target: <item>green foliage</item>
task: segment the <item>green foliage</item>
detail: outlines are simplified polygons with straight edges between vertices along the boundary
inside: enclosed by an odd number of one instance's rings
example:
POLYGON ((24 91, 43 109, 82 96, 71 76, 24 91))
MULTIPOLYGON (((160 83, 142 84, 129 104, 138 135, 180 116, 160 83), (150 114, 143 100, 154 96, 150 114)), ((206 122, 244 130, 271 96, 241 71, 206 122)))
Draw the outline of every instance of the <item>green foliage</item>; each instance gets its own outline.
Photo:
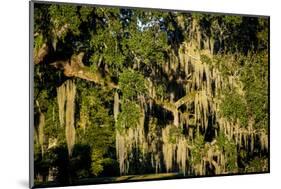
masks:
POLYGON ((126 102, 122 102, 122 111, 123 112, 119 113, 117 120, 117 128, 121 133, 127 129, 136 127, 139 123, 140 118, 141 114, 140 106, 134 102, 128 101, 124 101, 126 102))
POLYGON ((241 126, 246 127, 248 123, 248 120, 247 105, 243 97, 236 92, 234 91, 225 91, 223 94, 223 98, 222 102, 220 106, 220 113, 221 113, 223 117, 225 117, 230 120, 234 122, 239 121, 241 125, 241 126))
POLYGON ((267 50, 268 48, 269 40, 268 42, 269 32, 269 19, 263 18, 259 18, 258 23, 259 21, 259 24, 257 36, 258 40, 259 40, 258 44, 259 46, 257 47, 261 50, 267 50))
POLYGON ((134 49, 133 52, 140 60, 146 64, 150 64, 151 62, 155 63, 160 64, 165 60, 165 51, 168 47, 167 42, 167 34, 163 32, 155 33, 155 31, 151 30, 147 29, 149 30, 141 31, 143 32, 138 31, 131 34, 130 38, 125 42, 129 45, 129 49, 134 49))
POLYGON ((67 33, 68 30, 62 28, 67 28, 74 34, 79 34, 79 26, 81 21, 80 20, 77 14, 77 6, 73 5, 51 5, 49 8, 49 13, 51 17, 51 20, 52 26, 58 34, 61 32, 61 37, 64 38, 67 33))
POLYGON ((147 89, 146 87, 146 83, 143 75, 135 71, 131 70, 124 70, 124 72, 120 74, 119 84, 123 97, 123 99, 130 99, 132 100, 136 98, 138 94, 143 94, 145 93, 147 89))
POLYGON ((263 18, 245 17, 230 15, 218 15, 214 14, 206 15, 199 13, 193 13, 191 17, 198 22, 200 26, 200 30, 203 34, 216 43, 215 49, 215 54, 226 53, 237 53, 246 54, 253 50, 257 51, 267 48, 266 36, 268 23, 268 18, 263 18), (257 45, 259 43, 262 45, 257 45))
POLYGON ((179 138, 183 136, 182 133, 182 128, 173 126, 172 125, 169 129, 169 142, 173 144, 176 144, 179 138))
POLYGON ((227 90, 222 93, 222 101, 220 111, 221 114, 230 120, 235 121, 239 120, 242 126, 247 126, 247 124, 250 119, 254 121, 254 128, 262 128, 267 130, 268 126, 268 62, 268 58, 267 51, 262 51, 258 53, 251 52, 246 56, 241 55, 236 57, 226 56, 216 56, 214 60, 214 64, 221 72, 224 77, 227 78, 235 75, 242 83, 242 89, 237 89, 227 90), (235 92, 238 90, 243 90, 244 96, 235 92))
MULTIPOLYGON (((45 141, 44 139, 44 148, 47 148, 48 144, 48 140, 51 138, 54 139, 58 139, 58 143, 60 144, 65 143, 65 139, 64 130, 65 129, 60 126, 58 115, 58 110, 57 99, 51 96, 47 92, 47 90, 42 90, 39 94, 37 98, 37 102, 35 102, 35 112, 38 116, 39 109, 40 107, 40 111, 44 114, 45 119, 44 132, 45 141)), ((39 118, 40 117, 36 118, 39 119, 39 118)))
POLYGON ((91 43, 91 47, 94 52, 91 57, 91 62, 93 63, 97 63, 101 60, 104 60, 107 64, 117 68, 122 68, 123 65, 125 60, 125 56, 123 55, 121 50, 119 48, 121 42, 118 40, 119 32, 119 27, 115 28, 112 28, 108 26, 108 28, 102 29, 97 30, 96 33, 92 34, 91 40, 90 45, 91 43))
POLYGON ((95 29, 90 32, 90 48, 93 52, 90 62, 96 64, 102 60, 108 65, 112 72, 114 72, 123 67, 124 62, 126 58, 126 54, 124 54, 122 45, 123 37, 124 33, 122 27, 122 20, 119 14, 119 9, 115 8, 109 8, 105 9, 101 8, 95 8, 95 14, 97 14, 97 17, 93 17, 93 21, 95 24, 95 29), (103 20, 100 19, 99 16, 103 18, 103 20))
POLYGON ((219 55, 215 55, 213 59, 213 63, 214 67, 218 69, 225 80, 227 80, 229 76, 234 76, 235 73, 240 69, 241 69, 240 61, 242 61, 239 59, 243 59, 243 56, 240 56, 236 57, 231 54, 217 54, 219 55))
POLYGON ((193 165, 199 164, 202 159, 202 158, 206 151, 205 148, 205 144, 204 137, 201 135, 197 135, 194 140, 193 142, 193 146, 194 146, 191 150, 191 154, 192 158, 191 160, 193 165))
POLYGON ((92 150, 91 159, 91 173, 95 176, 100 176, 105 170, 105 169, 109 167, 113 175, 114 173, 114 169, 116 164, 116 160, 115 160, 110 157, 111 158, 107 157, 109 156, 105 157, 105 151, 102 149, 94 149, 92 150))
POLYGON ((226 160, 227 161, 226 166, 227 170, 231 172, 236 171, 237 167, 237 152, 236 145, 231 139, 227 138, 224 134, 220 133, 217 138, 217 144, 219 148, 219 150, 225 154, 226 160))
POLYGON ((255 157, 255 158, 251 160, 245 168, 245 172, 249 173, 252 172, 263 172, 268 171, 268 158, 262 157, 255 157))
POLYGON ((89 89, 82 86, 78 88, 81 93, 80 105, 81 103, 80 112, 80 126, 77 130, 78 142, 85 145, 89 145, 92 150, 91 155, 91 171, 93 175, 97 176, 101 174, 103 170, 103 163, 108 157, 112 158, 110 154, 108 154, 108 150, 114 146, 114 127, 113 129, 114 122, 112 117, 109 111, 106 106, 110 99, 108 97, 108 92, 101 89, 93 88, 89 89), (80 127, 82 122, 85 123, 84 127, 80 127))
POLYGON ((93 11, 95 9, 92 7, 86 6, 82 6, 79 10, 81 20, 84 22, 88 21, 89 17, 93 11))
POLYGON ((157 96, 164 97, 165 97, 166 93, 166 88, 165 84, 158 84, 156 87, 156 92, 157 96))
POLYGON ((102 167, 103 159, 103 153, 99 150, 93 150, 92 155, 92 162, 91 167, 92 173, 96 176, 98 176, 103 170, 103 165, 102 167))
POLYGON ((114 133, 113 129, 114 121, 109 111, 106 106, 107 98, 108 93, 104 91, 95 88, 87 89, 83 89, 79 88, 81 89, 80 110, 81 113, 79 123, 86 121, 85 128, 80 126, 78 129, 78 141, 84 144, 90 145, 91 147, 107 149, 113 142, 114 133), (81 117, 82 114, 85 117, 81 117))
POLYGON ((44 42, 44 40, 43 35, 39 35, 35 37, 34 40, 34 50, 37 51, 43 46, 44 42))
POLYGON ((49 5, 41 4, 36 4, 34 7, 34 34, 41 34, 46 38, 50 31, 49 32, 50 22, 49 5))
POLYGON ((267 130, 268 126, 268 57, 265 52, 258 54, 254 54, 245 60, 245 65, 242 73, 241 74, 241 79, 244 85, 245 95, 246 100, 249 108, 249 114, 253 117, 255 122, 254 127, 257 128, 263 128, 267 130))
POLYGON ((222 22, 223 22, 227 25, 229 25, 236 26, 241 24, 242 22, 242 17, 240 16, 234 16, 229 15, 225 16, 220 17, 222 18, 222 22))
POLYGON ((48 107, 45 114, 45 121, 44 134, 47 139, 49 138, 58 139, 58 142, 61 144, 65 142, 64 128, 60 126, 58 114, 58 106, 55 98, 54 100, 49 100, 48 107))

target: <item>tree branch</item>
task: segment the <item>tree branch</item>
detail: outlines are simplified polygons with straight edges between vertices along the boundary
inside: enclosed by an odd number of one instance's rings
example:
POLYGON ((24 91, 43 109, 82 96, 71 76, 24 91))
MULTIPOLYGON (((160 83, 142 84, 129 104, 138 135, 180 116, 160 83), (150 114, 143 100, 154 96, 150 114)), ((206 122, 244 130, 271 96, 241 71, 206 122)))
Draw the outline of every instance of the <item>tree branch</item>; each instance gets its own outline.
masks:
POLYGON ((176 100, 175 105, 177 109, 184 104, 192 102, 195 96, 195 93, 190 93, 181 98, 177 101, 176 100))
POLYGON ((77 55, 73 55, 70 60, 64 61, 57 61, 53 63, 49 64, 57 68, 63 70, 64 75, 68 77, 75 77, 90 81, 100 85, 105 86, 112 88, 118 88, 118 86, 112 81, 111 80, 109 76, 107 77, 102 77, 102 75, 97 71, 92 71, 87 67, 83 65, 82 59, 84 55, 84 53, 82 52, 77 55))

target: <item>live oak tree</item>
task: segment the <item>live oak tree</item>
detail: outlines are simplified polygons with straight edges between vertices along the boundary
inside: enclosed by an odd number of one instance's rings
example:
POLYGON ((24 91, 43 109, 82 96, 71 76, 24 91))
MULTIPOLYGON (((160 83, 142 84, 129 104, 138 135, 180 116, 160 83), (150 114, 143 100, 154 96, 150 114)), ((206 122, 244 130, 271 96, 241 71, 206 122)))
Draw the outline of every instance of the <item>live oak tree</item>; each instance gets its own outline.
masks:
POLYGON ((226 16, 218 14, 185 13, 148 10, 68 5, 51 5, 37 3, 34 12, 34 45, 33 56, 34 64, 35 160, 36 178, 38 182, 55 180, 59 183, 73 183, 76 179, 103 176, 173 172, 185 175, 207 175, 267 171, 268 149, 268 18, 226 16))

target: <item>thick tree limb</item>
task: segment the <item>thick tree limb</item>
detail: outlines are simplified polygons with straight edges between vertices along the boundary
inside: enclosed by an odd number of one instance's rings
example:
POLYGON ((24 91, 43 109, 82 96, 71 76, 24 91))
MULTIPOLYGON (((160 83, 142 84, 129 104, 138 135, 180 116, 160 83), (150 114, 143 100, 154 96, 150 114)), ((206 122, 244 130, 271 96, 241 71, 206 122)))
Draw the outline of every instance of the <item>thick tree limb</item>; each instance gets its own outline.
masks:
POLYGON ((191 93, 189 94, 188 94, 181 98, 177 101, 176 100, 175 105, 177 109, 184 104, 192 102, 195 96, 195 93, 191 93))
POLYGON ((166 109, 172 112, 177 111, 179 107, 183 105, 184 104, 188 103, 193 102, 194 96, 196 94, 192 93, 190 94, 188 94, 184 96, 174 103, 166 100, 162 100, 154 99, 155 103, 162 106, 166 109))
POLYGON ((75 77, 90 81, 100 85, 105 86, 112 88, 118 88, 118 87, 115 83, 111 81, 110 77, 102 77, 100 73, 97 71, 92 71, 87 67, 83 65, 82 59, 84 55, 84 53, 80 53, 77 55, 73 55, 70 60, 66 61, 57 61, 50 64, 56 68, 63 70, 64 75, 68 77, 75 77))

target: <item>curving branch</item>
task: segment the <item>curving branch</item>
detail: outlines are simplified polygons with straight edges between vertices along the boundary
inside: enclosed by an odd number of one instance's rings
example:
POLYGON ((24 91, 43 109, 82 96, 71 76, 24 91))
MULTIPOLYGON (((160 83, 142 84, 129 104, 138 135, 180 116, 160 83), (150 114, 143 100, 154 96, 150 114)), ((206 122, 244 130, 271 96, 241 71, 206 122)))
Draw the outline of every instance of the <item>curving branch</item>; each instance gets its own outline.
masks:
POLYGON ((49 64, 51 65, 58 69, 63 70, 64 75, 68 77, 75 77, 79 78, 96 83, 97 84, 111 88, 118 88, 118 86, 111 80, 109 76, 107 77, 102 77, 102 75, 97 71, 91 71, 89 67, 84 66, 82 59, 84 55, 83 51, 77 55, 76 54, 71 57, 70 60, 62 61, 57 61, 53 63, 49 64))
POLYGON ((191 93, 184 96, 177 101, 175 102, 170 102, 166 100, 163 100, 153 99, 156 104, 161 106, 165 109, 171 112, 172 112, 174 118, 173 123, 175 126, 179 126, 179 112, 178 108, 184 104, 192 103, 195 95, 195 93, 191 93))
POLYGON ((195 92, 191 93, 190 93, 184 96, 174 103, 177 109, 184 104, 190 103, 193 102, 195 96, 195 92))
POLYGON ((152 99, 156 102, 155 103, 162 106, 166 109, 172 112, 175 111, 177 111, 179 107, 183 105, 184 104, 185 104, 193 102, 193 101, 195 94, 196 93, 191 93, 189 94, 188 94, 184 96, 175 102, 174 103, 166 100, 164 100, 152 99))

